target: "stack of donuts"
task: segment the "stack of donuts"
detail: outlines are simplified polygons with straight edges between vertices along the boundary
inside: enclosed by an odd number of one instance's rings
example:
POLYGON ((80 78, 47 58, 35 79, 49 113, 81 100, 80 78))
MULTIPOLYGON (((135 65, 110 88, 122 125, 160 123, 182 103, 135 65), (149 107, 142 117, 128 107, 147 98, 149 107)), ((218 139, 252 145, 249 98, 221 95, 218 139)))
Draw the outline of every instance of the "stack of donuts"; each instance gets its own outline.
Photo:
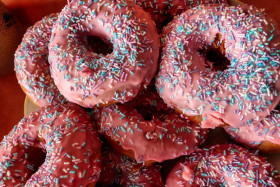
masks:
POLYGON ((280 100, 280 32, 276 23, 261 9, 249 5, 229 6, 226 0, 147 0, 72 0, 59 12, 45 17, 27 30, 15 54, 15 71, 20 85, 28 97, 41 108, 22 119, 0 143, 0 186, 172 186, 280 186, 280 174, 259 152, 280 152, 280 114, 278 105, 280 100), (234 137, 221 143, 221 135, 213 138, 211 134, 215 128, 222 130, 224 136, 234 137))

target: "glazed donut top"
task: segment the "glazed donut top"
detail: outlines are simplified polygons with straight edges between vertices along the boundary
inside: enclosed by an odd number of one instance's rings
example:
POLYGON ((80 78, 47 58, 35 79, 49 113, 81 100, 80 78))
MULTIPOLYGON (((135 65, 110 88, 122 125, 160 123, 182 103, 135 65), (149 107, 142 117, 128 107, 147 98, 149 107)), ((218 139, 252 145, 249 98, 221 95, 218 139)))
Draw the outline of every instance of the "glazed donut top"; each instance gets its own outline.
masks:
POLYGON ((280 114, 279 110, 273 110, 270 115, 263 119, 262 121, 251 124, 244 125, 237 128, 231 127, 224 127, 227 133, 228 133, 237 141, 249 146, 250 147, 255 147, 259 145, 261 143, 265 141, 268 141, 272 143, 280 145, 280 114))
POLYGON ((202 127, 209 128, 214 128, 225 123, 235 127, 249 123, 259 121, 265 117, 275 108, 279 101, 280 97, 279 93, 280 87, 279 77, 280 63, 279 57, 280 47, 279 30, 275 22, 271 20, 263 10, 247 5, 236 6, 218 5, 212 6, 200 6, 189 10, 179 16, 170 23, 164 30, 162 37, 163 48, 160 69, 156 81, 158 91, 165 102, 188 116, 202 115, 202 127), (210 67, 206 66, 206 57, 201 55, 200 51, 207 49, 220 33, 225 46, 225 55, 231 63, 226 69, 215 71, 210 67))
POLYGON ((280 185, 280 183, 278 171, 273 168, 271 164, 266 161, 263 157, 260 157, 246 149, 233 144, 225 144, 221 145, 217 145, 207 148, 200 149, 186 157, 175 166, 169 174, 167 178, 166 185, 167 187, 182 186, 188 187, 193 186, 262 186, 273 186, 275 187, 280 185))
POLYGON ((128 155, 135 158, 138 161, 153 161, 161 162, 168 159, 173 159, 182 155, 187 155, 195 151, 206 139, 208 131, 207 129, 202 129, 199 124, 195 123, 183 118, 173 110, 169 109, 160 99, 156 92, 151 92, 151 86, 149 86, 147 90, 143 90, 131 103, 123 104, 117 104, 102 108, 99 113, 100 113, 99 120, 98 118, 99 131, 108 139, 115 142, 126 150, 132 150, 135 155, 128 155), (148 119, 144 119, 145 115, 148 119))
POLYGON ((83 186, 97 181, 101 170, 100 168, 101 144, 97 132, 94 128, 89 116, 83 109, 76 105, 71 103, 60 105, 51 105, 41 108, 22 119, 2 141, 0 148, 0 185, 14 186, 18 185, 35 186, 83 186), (35 149, 47 152, 42 164, 38 164, 38 152, 34 152, 35 149))
POLYGON ((97 1, 72 1, 62 10, 54 27, 49 48, 49 60, 51 65, 53 78, 58 88, 65 97, 70 101, 85 107, 93 107, 96 105, 105 105, 120 102, 126 102, 137 95, 140 89, 148 85, 151 80, 154 76, 157 69, 160 43, 156 28, 149 15, 145 12, 140 7, 129 0, 119 0, 113 1, 109 0, 97 1), (99 37, 113 44, 113 52, 109 54, 105 55, 98 54, 91 52, 91 48, 88 44, 87 40, 90 35, 99 37))
POLYGON ((58 14, 52 14, 45 17, 41 20, 37 22, 34 26, 28 28, 27 32, 25 33, 21 43, 15 53, 15 59, 14 59, 16 75, 19 83, 22 87, 27 95, 30 97, 33 102, 39 106, 43 106, 48 105, 52 103, 61 103, 64 99, 57 88, 51 76, 50 69, 48 61, 48 46, 51 35, 52 28, 57 18, 58 14))

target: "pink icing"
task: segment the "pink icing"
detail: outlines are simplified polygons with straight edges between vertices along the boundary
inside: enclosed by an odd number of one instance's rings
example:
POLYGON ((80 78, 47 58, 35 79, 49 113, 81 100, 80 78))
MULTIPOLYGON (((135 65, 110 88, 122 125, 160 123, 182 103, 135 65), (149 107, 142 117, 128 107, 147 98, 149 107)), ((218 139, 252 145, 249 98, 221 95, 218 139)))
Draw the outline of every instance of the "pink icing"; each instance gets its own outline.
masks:
POLYGON ((100 163, 101 144, 96 130, 94 129, 90 118, 83 109, 76 105, 70 104, 42 107, 28 116, 22 119, 2 141, 0 148, 0 185, 11 186, 21 185, 32 186, 83 186, 97 181, 100 173, 100 163), (37 152, 32 153, 32 149, 40 149, 46 153, 45 159, 42 165, 37 165, 38 161, 32 158, 38 158, 37 152))
POLYGON ((280 83, 278 77, 280 67, 279 52, 279 30, 275 23, 263 11, 252 6, 243 5, 236 7, 224 5, 216 6, 200 6, 187 11, 172 21, 164 30, 162 37, 163 47, 160 68, 156 81, 158 91, 166 104, 177 109, 187 116, 192 116, 201 115, 203 120, 202 125, 203 128, 213 128, 225 123, 235 127, 246 124, 262 120, 265 117, 276 107, 280 99, 280 83), (215 38, 217 34, 221 34, 224 41, 226 50, 225 55, 229 59, 231 64, 225 70, 215 71, 205 63, 206 57, 198 52, 208 47, 215 38))
POLYGON ((97 1, 82 1, 78 0, 71 2, 62 10, 54 27, 49 48, 49 60, 51 65, 52 73, 55 83, 63 95, 70 101, 85 107, 93 107, 96 105, 105 105, 118 102, 126 102, 136 96, 140 89, 148 85, 151 80, 154 76, 157 69, 160 43, 156 28, 148 14, 144 12, 141 8, 130 1, 125 0, 109 1, 111 0, 97 1), (107 55, 103 55, 92 52, 87 40, 90 35, 97 36, 113 43, 113 52, 107 55))
POLYGON ((257 147, 261 142, 268 141, 272 143, 280 145, 280 114, 279 110, 275 110, 271 112, 271 114, 264 119, 262 121, 251 124, 244 125, 237 128, 231 127, 224 127, 224 128, 228 134, 229 133, 236 141, 246 145, 250 147, 257 147))
POLYGON ((168 109, 164 103, 158 99, 157 93, 152 91, 151 87, 148 87, 148 90, 141 92, 139 96, 130 103, 123 105, 120 104, 102 108, 100 114, 98 121, 99 126, 99 130, 110 141, 116 141, 124 150, 133 150, 136 161, 149 161, 149 160, 161 162, 168 159, 172 159, 182 155, 186 155, 195 151, 199 145, 203 143, 209 130, 201 129, 199 124, 191 122, 190 121, 179 116, 175 111, 168 109), (146 114, 151 115, 151 119, 145 120, 141 115, 146 116, 146 114), (141 114, 138 113, 138 109, 141 114))
POLYGON ((182 176, 183 179, 187 181, 190 181, 192 179, 192 175, 194 174, 193 170, 186 166, 184 166, 184 170, 182 176))
POLYGON ((230 144, 225 144, 221 145, 216 145, 209 148, 200 149, 178 162, 168 175, 166 181, 166 186, 171 187, 182 186, 186 187, 207 186, 273 186, 275 187, 280 185, 280 177, 278 173, 271 164, 267 162, 265 158, 260 157, 246 149, 236 145, 230 144), (187 178, 184 177, 187 170, 193 171, 192 175, 187 175, 187 178))
POLYGON ((45 17, 41 20, 37 22, 34 26, 30 27, 25 34, 20 45, 15 53, 15 59, 14 59, 16 75, 19 83, 23 88, 26 94, 30 97, 33 102, 39 106, 43 106, 48 105, 52 103, 61 103, 64 99, 57 88, 51 76, 50 69, 48 61, 48 46, 51 35, 52 28, 57 18, 58 14, 52 14, 45 17))

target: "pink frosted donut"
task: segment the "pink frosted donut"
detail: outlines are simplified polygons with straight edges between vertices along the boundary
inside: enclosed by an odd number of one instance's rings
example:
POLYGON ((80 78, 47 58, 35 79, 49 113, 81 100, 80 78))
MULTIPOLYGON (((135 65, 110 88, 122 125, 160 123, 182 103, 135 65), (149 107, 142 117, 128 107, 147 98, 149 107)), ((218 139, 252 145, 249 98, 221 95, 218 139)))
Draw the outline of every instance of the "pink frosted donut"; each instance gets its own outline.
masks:
POLYGON ((49 60, 51 64, 53 78, 60 92, 70 101, 85 107, 92 107, 96 105, 106 105, 118 102, 126 102, 136 96, 140 89, 148 85, 151 80, 154 76, 157 69, 160 43, 156 28, 149 15, 143 11, 140 7, 129 0, 122 0, 112 1, 108 0, 98 1, 85 1, 78 0, 71 2, 62 10, 54 27, 53 32, 49 46, 49 60), (96 36, 108 41, 113 44, 113 52, 106 55, 98 54, 91 51, 91 47, 87 41, 90 36, 96 36))
POLYGON ((200 6, 189 10, 182 14, 171 22, 164 30, 162 37, 163 47, 160 68, 156 81, 158 91, 164 102, 173 107, 187 116, 198 116, 202 117, 202 128, 214 128, 225 123, 235 127, 246 124, 262 120, 265 117, 276 107, 280 99, 280 83, 279 76, 280 64, 279 55, 280 49, 279 30, 275 22, 262 10, 252 6, 244 5, 235 7, 224 5, 220 5, 209 6, 200 6), (225 56, 228 60, 230 64, 220 64, 215 59, 222 55, 218 54, 205 54, 213 42, 225 48, 225 56))
POLYGON ((159 187, 163 187, 164 185, 159 166, 145 166, 141 163, 137 163, 136 161, 125 156, 116 151, 109 147, 103 147, 102 150, 102 169, 100 177, 98 183, 102 184, 102 186, 111 186, 118 185, 126 187, 131 186, 159 187))
POLYGON ((0 185, 11 186, 84 186, 96 182, 99 176, 101 169, 100 170, 101 143, 98 137, 97 131, 93 129, 93 126, 90 118, 83 109, 76 105, 70 104, 59 105, 55 106, 51 105, 41 108, 22 119, 2 141, 0 148, 0 185), (45 158, 41 155, 45 151, 45 158), (38 161, 40 157, 44 159, 38 161))
POLYGON ((52 103, 61 103, 64 99, 57 88, 51 76, 50 69, 48 61, 48 46, 51 35, 52 28, 57 18, 58 14, 52 14, 45 17, 39 21, 33 26, 28 29, 23 38, 21 43, 15 53, 15 57, 14 62, 15 66, 15 70, 18 81, 24 91, 33 102, 39 106, 43 106, 48 105, 52 103))
MULTIPOLYGON (((161 162, 168 159, 172 159, 182 155, 186 155, 195 151, 199 145, 203 143, 207 135, 208 130, 202 129, 199 124, 190 121, 181 117, 173 110, 166 110, 166 105, 162 105, 164 109, 162 110, 156 106, 152 106, 153 104, 162 103, 156 99, 149 104, 148 102, 143 102, 143 107, 137 102, 132 101, 132 104, 117 104, 102 108, 100 112, 100 116, 98 120, 99 130, 101 134, 103 134, 111 145, 124 154, 139 161, 161 162)), ((145 95, 153 95, 154 93, 150 92, 150 94, 142 94, 145 95)), ((141 99, 140 100, 145 101, 145 99, 141 99)))
POLYGON ((168 187, 174 187, 178 186, 182 187, 211 186, 265 186, 271 186, 276 187, 280 185, 280 177, 277 170, 275 170, 271 164, 267 162, 265 158, 260 157, 246 149, 232 144, 224 144, 222 145, 217 145, 207 148, 200 149, 190 155, 190 156, 183 159, 177 164, 167 176, 166 185, 168 187))
POLYGON ((243 126, 237 127, 239 128, 231 127, 224 127, 225 131, 236 141, 246 145, 246 146, 254 148, 260 149, 261 151, 268 152, 280 151, 280 114, 279 110, 273 110, 270 115, 263 119, 262 121, 251 124, 247 124, 243 126), (271 145, 274 144, 276 145, 271 145))

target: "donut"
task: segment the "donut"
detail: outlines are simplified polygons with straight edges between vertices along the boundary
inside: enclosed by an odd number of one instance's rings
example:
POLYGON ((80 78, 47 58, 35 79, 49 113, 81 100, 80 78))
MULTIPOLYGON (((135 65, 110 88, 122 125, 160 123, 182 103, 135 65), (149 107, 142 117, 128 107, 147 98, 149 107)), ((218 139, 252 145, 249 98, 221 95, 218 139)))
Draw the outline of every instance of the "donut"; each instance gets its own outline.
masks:
POLYGON ((158 91, 164 102, 178 111, 187 116, 193 116, 197 117, 197 122, 201 122, 203 128, 214 128, 218 126, 227 125, 235 127, 260 121, 264 118, 276 107, 279 102, 279 92, 280 86, 278 76, 280 68, 279 53, 279 30, 276 24, 263 10, 247 5, 241 5, 236 7, 224 5, 203 5, 189 10, 185 12, 171 22, 164 30, 162 36, 162 52, 159 72, 156 77, 156 86, 158 91))
MULTIPOLYGON (((100 114, 99 118, 97 121, 99 132, 107 139, 108 143, 123 154, 140 162, 147 162, 147 164, 155 162, 161 162, 168 159, 172 159, 182 155, 186 155, 195 151, 199 145, 203 143, 207 135, 208 129, 202 129, 199 124, 192 122, 182 117, 173 110, 165 111, 166 106, 163 106, 163 110, 157 109, 157 107, 151 104, 161 103, 161 101, 154 101, 151 99, 151 103, 144 101, 146 99, 142 98, 144 108, 140 108, 137 104, 133 105, 133 103, 140 103, 137 101, 125 104, 117 104, 101 108, 99 112, 100 114)), ((150 94, 142 94, 145 95, 152 95, 152 92, 147 92, 150 94)))
POLYGON ((41 108, 22 119, 1 142, 0 151, 0 185, 5 186, 85 186, 89 184, 93 184, 97 181, 101 171, 101 164, 100 160, 101 154, 101 143, 98 137, 97 131, 95 130, 90 118, 82 108, 74 104, 69 103, 58 105, 49 105, 41 108))
POLYGON ((280 185, 279 175, 278 171, 274 169, 272 165, 266 161, 266 159, 242 147, 232 144, 224 144, 220 145, 217 145, 207 148, 200 149, 179 161, 168 175, 166 181, 166 187, 185 186, 275 186, 275 187, 280 185))
POLYGON ((118 152, 110 147, 102 147, 102 169, 98 183, 102 184, 102 186, 131 186, 160 187, 164 186, 162 178, 160 171, 160 167, 157 165, 147 166, 143 166, 143 163, 138 163, 134 160, 127 157, 118 152))
POLYGON ((111 1, 107 0, 99 1, 85 1, 77 0, 69 3, 58 16, 58 20, 54 26, 49 47, 49 61, 51 66, 53 78, 59 90, 69 101, 80 105, 87 108, 112 104, 119 102, 126 102, 135 97, 139 91, 148 85, 156 73, 160 46, 159 37, 157 33, 155 25, 148 14, 142 10, 139 6, 129 0, 123 0, 111 1), (113 45, 113 52, 108 54, 98 54, 91 51, 91 47, 87 41, 90 36, 95 36, 107 41, 113 45))
MULTIPOLYGON (((236 141, 247 146, 248 147, 258 149, 263 152, 280 152, 280 126, 279 128, 280 120, 280 114, 279 110, 273 110, 270 115, 263 119, 262 121, 251 124, 249 124, 242 126, 237 127, 239 128, 227 126, 229 127, 223 127, 228 134, 236 141)), ((279 108, 279 104, 278 107, 276 108, 279 108)))
POLYGON ((55 13, 50 15, 43 18, 34 25, 28 28, 24 35, 21 43, 18 47, 15 53, 14 63, 15 67, 14 69, 19 83, 23 90, 30 99, 37 105, 42 107, 48 105, 52 103, 56 104, 62 103, 65 99, 60 93, 55 84, 51 76, 49 63, 48 62, 48 48, 49 42, 51 35, 52 28, 54 24, 57 19, 58 13, 55 13))

